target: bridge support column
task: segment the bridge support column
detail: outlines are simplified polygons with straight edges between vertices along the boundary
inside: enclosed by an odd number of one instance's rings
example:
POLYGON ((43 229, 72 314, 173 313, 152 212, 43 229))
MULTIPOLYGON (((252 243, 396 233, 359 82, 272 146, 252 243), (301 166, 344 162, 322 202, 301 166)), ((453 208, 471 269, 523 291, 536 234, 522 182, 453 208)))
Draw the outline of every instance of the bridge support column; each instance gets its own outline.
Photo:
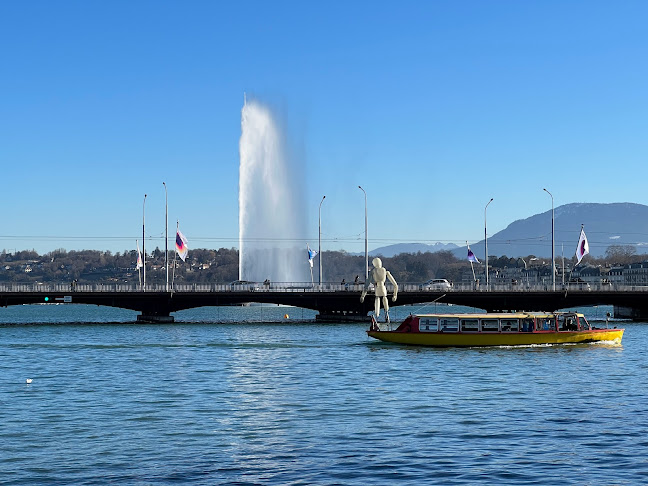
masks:
POLYGON ((639 308, 619 306, 614 305, 613 310, 613 317, 619 319, 631 319, 635 321, 640 321, 644 322, 648 320, 648 309, 644 308, 639 308))
POLYGON ((141 312, 143 313, 137 316, 137 323, 174 323, 174 316, 167 314, 161 314, 146 312, 141 312))

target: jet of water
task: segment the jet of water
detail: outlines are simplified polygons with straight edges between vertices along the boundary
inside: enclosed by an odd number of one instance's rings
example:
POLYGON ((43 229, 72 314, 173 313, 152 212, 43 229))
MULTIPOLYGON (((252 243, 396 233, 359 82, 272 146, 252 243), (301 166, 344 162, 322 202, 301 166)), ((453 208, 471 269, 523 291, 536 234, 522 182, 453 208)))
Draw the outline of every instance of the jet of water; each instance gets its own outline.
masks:
POLYGON ((300 165, 290 157, 284 133, 270 107, 258 101, 246 99, 241 116, 239 195, 239 279, 259 282, 268 279, 273 282, 301 282, 309 280, 306 246, 303 240, 305 221, 303 190, 303 172, 300 165))

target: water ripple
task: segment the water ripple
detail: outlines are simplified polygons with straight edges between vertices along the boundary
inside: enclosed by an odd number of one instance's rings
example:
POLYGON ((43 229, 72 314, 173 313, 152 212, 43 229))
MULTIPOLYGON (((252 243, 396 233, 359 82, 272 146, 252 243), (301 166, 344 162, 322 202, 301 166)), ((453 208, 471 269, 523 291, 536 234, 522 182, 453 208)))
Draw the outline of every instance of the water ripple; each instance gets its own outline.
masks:
POLYGON ((362 325, 274 324, 177 324, 168 326, 142 326, 118 324, 18 326, 3 326, 0 344, 0 475, 3 484, 291 484, 444 484, 633 485, 647 482, 648 383, 644 355, 648 337, 648 328, 630 323, 622 346, 566 346, 478 349, 429 349, 387 345, 368 340, 362 325))

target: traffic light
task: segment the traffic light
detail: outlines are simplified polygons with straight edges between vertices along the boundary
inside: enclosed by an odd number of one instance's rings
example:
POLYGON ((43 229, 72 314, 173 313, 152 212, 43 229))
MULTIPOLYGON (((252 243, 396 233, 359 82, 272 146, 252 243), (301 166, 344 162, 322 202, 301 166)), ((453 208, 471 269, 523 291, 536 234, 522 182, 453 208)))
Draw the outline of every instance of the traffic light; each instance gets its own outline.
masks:
POLYGON ((49 302, 50 298, 47 296, 43 298, 45 299, 44 300, 45 302, 49 302))

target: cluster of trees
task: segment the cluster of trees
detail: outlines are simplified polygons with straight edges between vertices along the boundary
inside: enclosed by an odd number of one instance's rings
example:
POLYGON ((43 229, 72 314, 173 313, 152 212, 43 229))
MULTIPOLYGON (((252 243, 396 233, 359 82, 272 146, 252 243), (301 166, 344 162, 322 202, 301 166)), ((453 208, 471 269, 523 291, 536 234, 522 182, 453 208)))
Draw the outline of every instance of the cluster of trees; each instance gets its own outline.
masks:
MULTIPOLYGON (((18 251, 14 253, 0 252, 0 282, 43 282, 66 283, 76 280, 80 283, 115 282, 135 284, 140 280, 136 265, 138 253, 134 250, 114 253, 94 250, 70 251, 60 249, 41 255, 33 251, 18 251)), ((443 278, 458 282, 470 268, 468 260, 456 258, 449 250, 432 253, 400 254, 390 258, 382 258, 384 266, 392 273, 398 282, 418 283, 433 278, 443 278)), ((228 283, 238 279, 238 249, 221 249, 217 250, 201 249, 190 250, 186 262, 178 262, 175 271, 175 282, 190 283, 228 283)), ((325 282, 339 283, 343 280, 353 282, 357 274, 360 281, 364 281, 365 265, 364 256, 352 255, 342 251, 325 251, 323 255, 325 282)), ((637 255, 635 247, 618 245, 609 247, 604 258, 596 259, 588 255, 582 264, 606 266, 638 262, 648 260, 648 255, 637 255)), ((162 284, 166 279, 164 252, 157 247, 147 258, 147 283, 162 284)), ((550 265, 550 259, 540 259, 530 255, 523 258, 489 257, 489 264, 493 269, 532 266, 550 265)), ((575 257, 568 260, 567 265, 572 267, 575 262, 575 257)), ((484 271, 480 265, 475 271, 484 271)))
MULTIPOLYGON (((33 251, 19 251, 12 254, 4 251, 0 254, 0 282, 43 282, 68 283, 75 280, 80 283, 115 282, 135 284, 139 282, 139 273, 136 267, 138 253, 134 250, 114 253, 94 250, 68 251, 60 249, 41 255, 33 251)), ((190 251, 186 262, 178 261, 175 271, 175 280, 181 282, 229 282, 238 278, 238 251, 234 249, 224 249, 216 250, 199 249, 190 251)), ((166 270, 163 250, 157 248, 146 257, 147 273, 147 284, 163 284, 166 280, 166 270)), ((170 271, 173 271, 172 261, 170 261, 170 271)), ((170 253, 171 260, 174 253, 170 253)))

